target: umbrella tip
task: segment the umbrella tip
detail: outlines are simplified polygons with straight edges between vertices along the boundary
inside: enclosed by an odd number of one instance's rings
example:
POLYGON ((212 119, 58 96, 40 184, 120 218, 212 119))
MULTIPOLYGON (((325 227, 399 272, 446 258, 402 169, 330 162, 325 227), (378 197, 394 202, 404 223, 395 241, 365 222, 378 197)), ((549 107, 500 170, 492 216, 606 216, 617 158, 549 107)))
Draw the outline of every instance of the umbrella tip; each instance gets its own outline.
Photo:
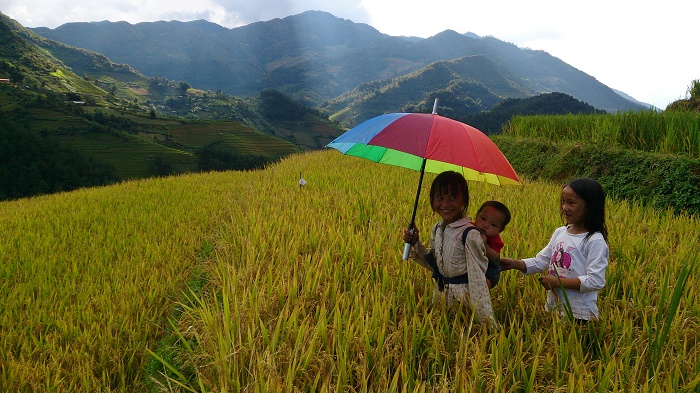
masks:
POLYGON ((435 98, 432 114, 437 114, 437 107, 439 99, 437 98, 435 98))

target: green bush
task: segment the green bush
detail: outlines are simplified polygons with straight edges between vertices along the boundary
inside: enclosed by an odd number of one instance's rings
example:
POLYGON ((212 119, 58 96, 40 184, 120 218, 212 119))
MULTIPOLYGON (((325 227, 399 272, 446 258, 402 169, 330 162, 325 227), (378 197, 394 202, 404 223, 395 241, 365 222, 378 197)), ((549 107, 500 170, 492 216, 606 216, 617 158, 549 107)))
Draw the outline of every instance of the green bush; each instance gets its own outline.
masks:
POLYGON ((535 139, 501 136, 491 137, 506 156, 520 176, 535 180, 547 180, 565 183, 576 177, 592 177, 599 181, 609 195, 614 198, 634 201, 663 210, 670 209, 676 213, 700 214, 700 159, 620 149, 612 149, 597 145, 578 142, 567 142, 557 143, 535 139))

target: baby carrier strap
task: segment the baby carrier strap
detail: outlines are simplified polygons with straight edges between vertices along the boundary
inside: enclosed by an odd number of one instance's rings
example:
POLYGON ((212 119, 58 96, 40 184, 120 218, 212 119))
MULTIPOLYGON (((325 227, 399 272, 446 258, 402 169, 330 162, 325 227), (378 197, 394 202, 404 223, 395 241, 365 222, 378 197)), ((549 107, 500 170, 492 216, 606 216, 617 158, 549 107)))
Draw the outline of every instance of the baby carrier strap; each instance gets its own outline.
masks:
MULTIPOLYGON (((444 291, 445 284, 461 284, 468 283, 468 274, 464 274, 456 276, 450 277, 444 277, 440 272, 434 255, 432 251, 424 256, 433 271, 432 278, 436 281, 439 291, 444 291)), ((469 226, 463 231, 462 238, 462 244, 465 245, 468 232, 473 229, 477 229, 473 226, 469 226)), ((434 237, 437 229, 437 224, 432 232, 434 237)))

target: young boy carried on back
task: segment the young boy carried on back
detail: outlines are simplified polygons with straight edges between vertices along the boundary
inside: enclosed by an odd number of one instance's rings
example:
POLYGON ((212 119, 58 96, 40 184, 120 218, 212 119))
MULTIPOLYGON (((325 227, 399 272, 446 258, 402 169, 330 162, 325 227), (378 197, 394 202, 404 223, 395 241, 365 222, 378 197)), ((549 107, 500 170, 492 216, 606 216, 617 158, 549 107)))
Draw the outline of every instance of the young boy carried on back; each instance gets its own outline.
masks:
POLYGON ((485 254, 489 261, 489 265, 486 273, 487 283, 490 289, 497 284, 500 274, 500 268, 499 264, 500 258, 500 252, 504 244, 499 234, 504 230, 511 219, 511 214, 508 208, 503 203, 496 201, 485 201, 478 210, 475 218, 473 224, 481 234, 485 245, 486 250, 485 254))

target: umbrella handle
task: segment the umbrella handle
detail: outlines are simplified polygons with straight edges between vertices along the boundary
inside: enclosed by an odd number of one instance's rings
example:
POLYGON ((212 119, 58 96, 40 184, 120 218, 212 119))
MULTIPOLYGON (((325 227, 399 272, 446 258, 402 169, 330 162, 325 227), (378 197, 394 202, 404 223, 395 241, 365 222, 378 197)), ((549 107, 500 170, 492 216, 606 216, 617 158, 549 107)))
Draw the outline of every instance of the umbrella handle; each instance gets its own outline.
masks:
MULTIPOLYGON (((422 163, 420 170, 420 175, 413 209, 411 221, 409 225, 409 229, 413 235, 413 233, 415 222, 416 213, 419 200, 420 192, 422 185, 425 170, 426 160, 427 159, 423 158, 422 163)), ((407 242, 404 247, 403 258, 404 261, 408 260, 411 244, 407 242)))
POLYGON ((405 243, 403 254, 403 260, 406 261, 408 260, 410 251, 411 245, 410 243, 405 243))
MULTIPOLYGON (((404 246, 403 257, 403 261, 407 261, 409 258, 409 256, 411 245, 409 242, 406 242, 404 246)), ((412 224, 409 230, 412 236, 413 234, 414 229, 412 224)))

